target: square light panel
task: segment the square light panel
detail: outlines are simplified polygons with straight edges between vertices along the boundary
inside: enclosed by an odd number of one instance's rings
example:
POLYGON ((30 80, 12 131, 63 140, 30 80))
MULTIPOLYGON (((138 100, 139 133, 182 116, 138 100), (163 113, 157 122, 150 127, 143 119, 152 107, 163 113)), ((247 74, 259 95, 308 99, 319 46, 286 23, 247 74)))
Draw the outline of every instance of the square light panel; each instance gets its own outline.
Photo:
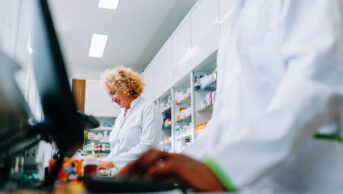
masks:
POLYGON ((99 0, 98 7, 100 8, 109 9, 116 10, 118 6, 119 2, 119 0, 99 0))
POLYGON ((93 57, 102 58, 106 44, 108 39, 108 35, 94 34, 92 36, 90 47, 89 53, 89 57, 93 57))

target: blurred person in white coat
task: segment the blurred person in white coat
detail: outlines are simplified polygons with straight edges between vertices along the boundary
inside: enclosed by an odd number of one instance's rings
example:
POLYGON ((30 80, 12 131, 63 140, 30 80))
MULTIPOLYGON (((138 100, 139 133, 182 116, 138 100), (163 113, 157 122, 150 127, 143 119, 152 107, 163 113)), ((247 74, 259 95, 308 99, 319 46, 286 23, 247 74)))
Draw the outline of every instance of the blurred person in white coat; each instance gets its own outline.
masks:
POLYGON ((111 149, 110 154, 98 163, 98 169, 103 170, 113 169, 117 171, 129 162, 135 160, 141 154, 149 149, 157 147, 160 139, 162 124, 162 115, 156 106, 152 103, 147 102, 141 95, 145 86, 142 77, 137 73, 128 68, 121 66, 119 66, 105 72, 102 76, 102 82, 112 101, 116 103, 121 107, 121 111, 115 122, 113 129, 110 134, 109 140, 111 149))
POLYGON ((50 158, 51 160, 53 156, 53 144, 43 140, 39 142, 35 159, 36 165, 37 163, 38 176, 40 180, 44 180, 45 176, 48 172, 47 172, 49 165, 50 158))
POLYGON ((148 151, 136 161, 126 166, 118 175, 137 175, 159 179, 174 178, 184 186, 200 191, 228 191, 264 188, 273 193, 343 193, 343 153, 340 134, 343 115, 343 11, 342 0, 238 0, 233 2, 233 8, 231 14, 223 26, 217 61, 218 82, 217 89, 217 99, 215 103, 212 118, 201 137, 185 149, 184 154, 171 154, 154 150, 148 151), (326 125, 335 126, 326 128, 324 135, 321 128, 326 125))

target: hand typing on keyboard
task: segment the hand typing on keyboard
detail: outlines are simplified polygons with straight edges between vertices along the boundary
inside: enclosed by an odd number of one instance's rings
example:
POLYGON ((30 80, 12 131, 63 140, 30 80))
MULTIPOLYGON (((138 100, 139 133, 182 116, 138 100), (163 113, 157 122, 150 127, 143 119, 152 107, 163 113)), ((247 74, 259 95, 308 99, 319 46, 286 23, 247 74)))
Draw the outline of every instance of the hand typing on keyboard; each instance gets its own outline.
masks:
POLYGON ((161 180, 172 179, 176 180, 182 186, 187 188, 191 188, 197 191, 224 191, 224 187, 221 183, 213 173, 206 165, 187 156, 182 154, 172 154, 165 152, 152 149, 141 155, 137 160, 126 165, 122 170, 117 173, 116 177, 128 176, 132 176, 145 177, 145 178, 161 180))

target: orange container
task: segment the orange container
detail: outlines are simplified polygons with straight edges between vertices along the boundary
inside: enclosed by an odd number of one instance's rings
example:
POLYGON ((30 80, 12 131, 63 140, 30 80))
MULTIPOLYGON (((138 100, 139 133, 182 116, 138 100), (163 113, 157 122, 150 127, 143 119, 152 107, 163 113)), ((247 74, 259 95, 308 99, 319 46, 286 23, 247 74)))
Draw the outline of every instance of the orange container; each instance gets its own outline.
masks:
MULTIPOLYGON (((83 160, 79 159, 64 158, 63 164, 58 174, 57 178, 65 182, 71 182, 78 181, 77 177, 82 176, 83 167, 82 164, 83 160)), ((53 166, 56 162, 56 159, 51 159, 49 162, 49 170, 50 172, 53 166)))

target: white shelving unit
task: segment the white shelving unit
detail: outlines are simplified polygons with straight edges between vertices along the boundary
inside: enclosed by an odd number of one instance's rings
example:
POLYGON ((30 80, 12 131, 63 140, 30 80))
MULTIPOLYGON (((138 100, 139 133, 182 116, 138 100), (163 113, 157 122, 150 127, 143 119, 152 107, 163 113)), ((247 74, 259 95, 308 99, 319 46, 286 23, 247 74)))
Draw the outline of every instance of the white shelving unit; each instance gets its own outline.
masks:
POLYGON ((214 52, 193 70, 194 78, 194 82, 196 82, 194 88, 194 100, 195 104, 194 105, 195 109, 194 114, 195 119, 194 134, 194 139, 196 139, 199 132, 203 130, 206 127, 207 123, 211 118, 213 110, 213 105, 215 101, 216 91, 217 74, 216 65, 216 58, 217 52, 214 52))
POLYGON ((92 131, 111 131, 112 129, 112 127, 100 127, 92 129, 92 131))
POLYGON ((178 82, 173 86, 173 91, 172 96, 173 95, 175 99, 173 105, 174 108, 172 114, 174 119, 173 120, 174 128, 172 129, 174 133, 173 143, 174 147, 173 148, 173 152, 179 153, 183 150, 185 146, 192 141, 193 137, 193 116, 192 97, 192 93, 191 78, 189 74, 185 76, 178 82))
POLYGON ((147 84, 146 90, 146 98, 152 101, 160 101, 165 95, 165 91, 169 91, 173 103, 171 109, 172 124, 171 125, 171 152, 178 152, 190 142, 195 140, 200 129, 205 127, 212 116, 213 106, 212 104, 215 99, 216 93, 216 80, 208 81, 212 79, 215 74, 212 75, 211 79, 202 79, 201 87, 194 83, 195 79, 201 76, 212 74, 216 68, 216 58, 219 45, 219 37, 222 30, 222 24, 231 16, 232 10, 232 2, 228 2, 224 0, 199 0, 196 3, 156 55, 142 74, 145 79, 147 84), (177 121, 177 113, 182 101, 182 105, 187 104, 187 108, 190 108, 189 117, 177 121), (176 97, 176 93, 186 89, 190 87, 190 98, 183 100, 178 104, 175 104, 176 97), (190 126, 190 130, 185 130, 188 132, 180 134, 178 129, 180 125, 186 125, 190 126))
POLYGON ((217 53, 216 51, 211 54, 195 68, 178 81, 155 101, 158 105, 163 115, 164 121, 169 117, 171 120, 171 124, 167 127, 164 125, 162 129, 163 133, 160 145, 160 148, 167 151, 176 153, 180 152, 190 143, 196 139, 197 135, 207 123, 211 117, 213 109, 213 104, 215 100, 216 82, 216 57, 217 53), (169 136, 169 142, 163 139, 169 136), (170 106, 167 99, 171 99, 170 106))
POLYGON ((85 139, 84 144, 83 151, 89 155, 100 157, 104 157, 108 155, 110 151, 109 139, 109 135, 112 130, 112 127, 114 123, 115 118, 111 117, 96 117, 97 119, 100 123, 100 127, 92 129, 85 130, 85 139))
POLYGON ((163 116, 163 120, 162 133, 160 141, 160 146, 159 144, 160 149, 170 152, 172 152, 172 126, 172 106, 171 89, 170 89, 164 93, 156 102, 156 103, 161 111, 161 112, 163 116))

